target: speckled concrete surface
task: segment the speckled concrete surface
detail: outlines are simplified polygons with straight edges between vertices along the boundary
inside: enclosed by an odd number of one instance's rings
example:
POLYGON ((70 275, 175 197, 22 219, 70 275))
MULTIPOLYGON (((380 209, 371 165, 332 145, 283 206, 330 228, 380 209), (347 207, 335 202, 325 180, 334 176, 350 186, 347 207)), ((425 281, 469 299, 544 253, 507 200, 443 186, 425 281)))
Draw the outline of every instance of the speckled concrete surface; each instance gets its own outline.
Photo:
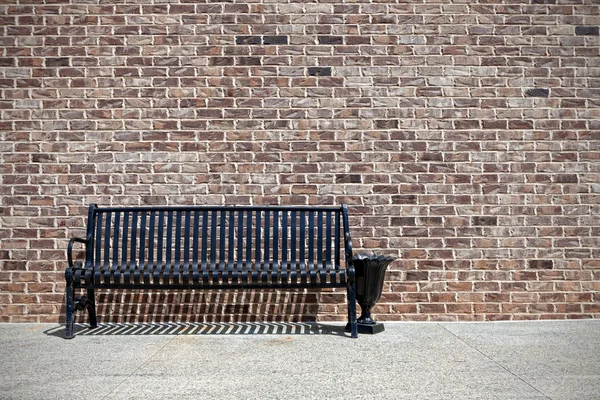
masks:
POLYGON ((472 323, 386 323, 386 330, 376 336, 361 335, 356 341, 347 337, 341 326, 330 324, 177 324, 134 325, 103 324, 95 330, 88 330, 81 324, 74 340, 64 340, 64 327, 48 324, 0 324, 0 399, 332 399, 596 399, 600 399, 600 320, 568 321, 472 323))

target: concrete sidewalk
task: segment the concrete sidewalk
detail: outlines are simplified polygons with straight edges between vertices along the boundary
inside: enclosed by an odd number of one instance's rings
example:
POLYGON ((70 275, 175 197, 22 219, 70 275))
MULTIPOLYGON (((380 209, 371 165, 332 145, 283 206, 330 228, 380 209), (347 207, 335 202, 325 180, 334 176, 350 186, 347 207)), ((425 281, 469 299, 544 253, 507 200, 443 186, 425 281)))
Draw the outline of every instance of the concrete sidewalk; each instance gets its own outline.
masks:
POLYGON ((73 341, 63 339, 64 327, 48 324, 0 324, 0 399, 316 399, 351 399, 355 398, 410 399, 600 399, 600 320, 566 321, 475 323, 385 323, 386 331, 375 336, 361 335, 356 341, 348 338, 338 324, 173 324, 135 325, 103 324, 95 330, 87 330, 81 324, 73 341))

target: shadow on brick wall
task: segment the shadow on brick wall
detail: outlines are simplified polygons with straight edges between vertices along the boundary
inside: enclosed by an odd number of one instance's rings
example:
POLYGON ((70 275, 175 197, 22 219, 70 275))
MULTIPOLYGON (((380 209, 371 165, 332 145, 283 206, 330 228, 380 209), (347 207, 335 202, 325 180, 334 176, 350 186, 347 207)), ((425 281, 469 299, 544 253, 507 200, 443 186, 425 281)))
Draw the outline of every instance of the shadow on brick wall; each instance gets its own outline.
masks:
MULTIPOLYGON (((344 300, 346 294, 323 290, 228 290, 186 291, 146 290, 139 291, 103 290, 96 293, 98 321, 108 323, 152 323, 177 322, 315 322, 319 313, 334 311, 332 303, 344 300)), ((76 312, 76 323, 88 323, 86 312, 76 312)), ((60 311, 60 322, 64 324, 64 303, 60 311)), ((323 320, 338 320, 325 314, 323 320)))

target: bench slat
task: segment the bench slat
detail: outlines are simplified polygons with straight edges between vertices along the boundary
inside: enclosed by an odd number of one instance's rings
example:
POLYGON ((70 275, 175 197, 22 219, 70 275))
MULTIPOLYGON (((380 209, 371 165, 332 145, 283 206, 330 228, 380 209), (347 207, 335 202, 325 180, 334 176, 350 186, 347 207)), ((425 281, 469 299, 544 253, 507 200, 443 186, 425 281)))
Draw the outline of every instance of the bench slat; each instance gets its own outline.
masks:
POLYGON ((134 276, 134 283, 140 283, 141 278, 145 271, 146 246, 146 229, 147 213, 143 211, 140 216, 140 235, 139 244, 140 242, 139 249, 139 270, 134 276))
POLYGON ((189 283, 190 258, 190 247, 191 225, 191 210, 185 211, 184 228, 184 252, 183 261, 184 269, 182 278, 184 283, 189 283))
POLYGON ((291 224, 290 252, 291 251, 290 257, 290 261, 291 265, 287 266, 290 268, 290 277, 293 283, 296 283, 297 277, 297 270, 295 269, 296 261, 296 251, 297 243, 296 236, 297 238, 296 225, 296 211, 292 211, 290 216, 291 224))
MULTIPOLYGON (((172 277, 174 283, 178 283, 180 278, 179 268, 180 268, 182 264, 181 257, 181 240, 182 218, 182 212, 178 210, 175 214, 175 236, 174 249, 175 257, 169 270, 169 274, 172 268, 173 272, 172 277)), ((170 276, 168 273, 166 276, 166 280, 168 280, 170 276)))
MULTIPOLYGON (((125 284, 129 284, 132 270, 135 270, 137 260, 136 255, 137 242, 137 238, 138 212, 134 210, 131 217, 131 230, 129 244, 129 260, 127 260, 128 266, 126 265, 123 271, 123 279, 125 284)), ((128 230, 124 228, 124 233, 128 230)))
POLYGON ((162 274, 158 276, 160 277, 161 275, 164 282, 168 282, 168 278, 171 268, 172 264, 173 236, 172 238, 173 230, 173 211, 171 210, 167 212, 167 224, 165 228, 166 232, 166 237, 164 242, 165 260, 164 268, 162 268, 162 274))
POLYGON ((270 222, 271 215, 269 211, 265 211, 264 218, 264 266, 263 270, 268 272, 269 268, 269 261, 271 256, 270 253, 270 222))
POLYGON ((99 214, 96 218, 97 218, 96 223, 96 229, 94 234, 95 246, 95 251, 93 263, 95 269, 97 270, 100 266, 102 253, 101 254, 102 248, 102 219, 103 215, 99 214))
MULTIPOLYGON (((119 230, 121 213, 115 213, 114 220, 114 225, 113 232, 114 230, 113 239, 113 245, 112 247, 113 253, 111 271, 111 273, 114 277, 114 273, 117 269, 118 263, 119 235, 120 231, 119 230)), ((105 273, 105 279, 108 284, 110 281, 110 274, 107 276, 105 273)))
POLYGON ((331 263, 332 255, 331 251, 332 223, 332 216, 330 212, 329 211, 326 215, 326 231, 325 238, 328 238, 325 243, 326 247, 325 252, 326 250, 326 262, 325 260, 326 265, 325 266, 328 272, 331 268, 331 263))
POLYGON ((166 215, 166 225, 164 225, 164 235, 163 241, 164 249, 163 247, 164 255, 164 259, 163 268, 161 269, 161 273, 160 278, 163 278, 165 273, 171 266, 172 261, 173 237, 172 238, 173 230, 173 211, 167 211, 165 215, 166 215))
POLYGON ((200 214, 199 210, 195 210, 194 213, 193 236, 193 242, 192 246, 193 248, 192 253, 193 251, 192 258, 192 283, 197 284, 199 280, 199 273, 198 269, 199 257, 198 258, 199 252, 199 247, 200 223, 199 225, 200 219, 200 214))
POLYGON ((229 210, 227 213, 228 221, 227 225, 228 227, 228 238, 227 261, 227 269, 230 273, 234 270, 233 265, 234 267, 235 239, 235 216, 233 211, 229 210))
POLYGON ((279 211, 273 211, 273 258, 272 256, 273 262, 273 267, 275 270, 279 269, 279 211))
POLYGON ((102 220, 103 214, 99 214, 96 218, 96 230, 94 239, 95 241, 94 269, 93 281, 98 282, 100 278, 100 274, 102 259, 102 228, 103 230, 102 220))
POLYGON ((279 261, 279 210, 274 210, 273 213, 273 222, 272 227, 273 233, 272 252, 273 254, 271 258, 272 262, 271 273, 271 280, 275 282, 279 281, 279 272, 278 272, 280 268, 279 261))
POLYGON ((317 253, 317 268, 322 268, 323 262, 323 212, 318 210, 317 215, 317 249, 316 247, 317 253))
POLYGON ((137 249, 137 244, 138 244, 137 240, 138 226, 138 212, 132 212, 131 235, 131 246, 130 251, 129 264, 130 268, 135 268, 138 257, 136 253, 137 249))
POLYGON ((128 241, 129 213, 125 212, 123 215, 122 222, 123 227, 121 233, 121 247, 115 250, 120 250, 120 262, 117 267, 114 276, 115 282, 120 282, 122 275, 126 268, 127 258, 128 241))
MULTIPOLYGON (((317 260, 315 260, 314 250, 315 246, 314 240, 315 228, 314 230, 315 218, 315 214, 314 210, 309 212, 310 217, 309 218, 309 222, 314 226, 310 231, 309 236, 310 240, 309 244, 309 248, 313 254, 310 258, 311 260, 309 274, 310 281, 314 284, 317 282, 317 269, 323 267, 320 265, 318 265, 317 260)), ((319 252, 317 249, 317 253, 319 252)), ((317 231, 318 233, 318 228, 317 231)))
POLYGON ((156 265, 154 269, 153 278, 155 283, 158 283, 160 280, 160 273, 163 267, 163 261, 164 239, 164 233, 165 213, 159 210, 158 215, 157 243, 156 250, 156 265))
POLYGON ((156 212, 151 210, 150 215, 150 223, 148 236, 149 240, 148 245, 148 264, 147 273, 144 273, 144 282, 150 282, 150 277, 151 273, 154 269, 154 265, 155 236, 156 212))
POLYGON ((249 209, 246 213, 246 249, 245 268, 245 272, 243 275, 243 281, 247 283, 247 272, 250 268, 252 257, 252 211, 249 209))
MULTIPOLYGON (((254 246, 255 254, 254 265, 255 265, 253 269, 256 271, 260 271, 261 255, 260 247, 261 241, 261 228, 262 222, 261 215, 260 211, 255 211, 255 223, 254 225, 255 229, 254 246)), ((253 282, 256 278, 258 274, 253 274, 253 282)))
POLYGON ((236 268, 238 273, 236 283, 238 282, 241 277, 243 264, 243 226, 244 216, 243 211, 238 211, 237 216, 237 230, 238 234, 237 239, 237 264, 236 268))
POLYGON ((286 271, 289 266, 288 261, 288 211, 283 211, 282 214, 282 224, 281 228, 282 244, 282 255, 281 266, 283 271, 286 271))
POLYGON ((340 258, 340 228, 341 230, 340 223, 340 213, 335 213, 335 233, 334 244, 335 248, 334 252, 335 256, 335 268, 336 270, 340 268, 341 261, 340 258))
POLYGON ((307 276, 306 272, 305 251, 305 245, 306 235, 305 228, 306 230, 305 212, 303 209, 299 214, 300 219, 299 223, 300 225, 300 229, 299 233, 300 237, 298 245, 299 245, 299 269, 301 281, 302 284, 306 284, 306 280, 307 276))
POLYGON ((201 270, 206 272, 207 266, 207 249, 208 243, 207 245, 208 233, 208 211, 204 210, 202 214, 202 239, 201 262, 201 270))
POLYGON ((220 229, 218 238, 219 246, 219 267, 218 271, 222 273, 225 269, 226 253, 225 254, 226 244, 226 237, 227 239, 226 230, 226 218, 227 216, 225 211, 220 211, 219 226, 220 229))
POLYGON ((112 213, 109 212, 104 214, 106 216, 105 225, 105 231, 103 241, 104 239, 104 255, 103 274, 110 269, 110 229, 111 225, 112 213))
POLYGON ((308 216, 308 267, 311 271, 315 269, 314 260, 315 262, 314 251, 314 227, 315 229, 314 216, 315 216, 314 211, 309 211, 308 216))
POLYGON ((209 268, 211 272, 214 272, 216 267, 216 253, 217 239, 216 241, 217 233, 217 212, 213 211, 211 213, 210 240, 210 261, 209 268))

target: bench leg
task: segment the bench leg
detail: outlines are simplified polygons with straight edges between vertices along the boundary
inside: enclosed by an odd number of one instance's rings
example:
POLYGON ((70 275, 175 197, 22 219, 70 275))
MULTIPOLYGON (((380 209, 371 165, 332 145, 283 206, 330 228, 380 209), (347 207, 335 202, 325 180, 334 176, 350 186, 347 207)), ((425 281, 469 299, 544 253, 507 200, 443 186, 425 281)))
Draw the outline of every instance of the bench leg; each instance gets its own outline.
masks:
POLYGON ((72 279, 69 279, 70 275, 70 270, 65 274, 67 278, 66 295, 66 328, 65 339, 71 339, 73 338, 75 306, 74 301, 74 289, 72 283, 72 279))
POLYGON ((88 301, 86 305, 88 311, 90 327, 92 329, 97 327, 96 305, 95 300, 95 296, 94 289, 88 289, 87 292, 87 299, 88 301))
POLYGON ((351 337, 356 339, 358 336, 358 329, 356 311, 356 285, 354 280, 348 286, 348 324, 350 325, 351 337))

